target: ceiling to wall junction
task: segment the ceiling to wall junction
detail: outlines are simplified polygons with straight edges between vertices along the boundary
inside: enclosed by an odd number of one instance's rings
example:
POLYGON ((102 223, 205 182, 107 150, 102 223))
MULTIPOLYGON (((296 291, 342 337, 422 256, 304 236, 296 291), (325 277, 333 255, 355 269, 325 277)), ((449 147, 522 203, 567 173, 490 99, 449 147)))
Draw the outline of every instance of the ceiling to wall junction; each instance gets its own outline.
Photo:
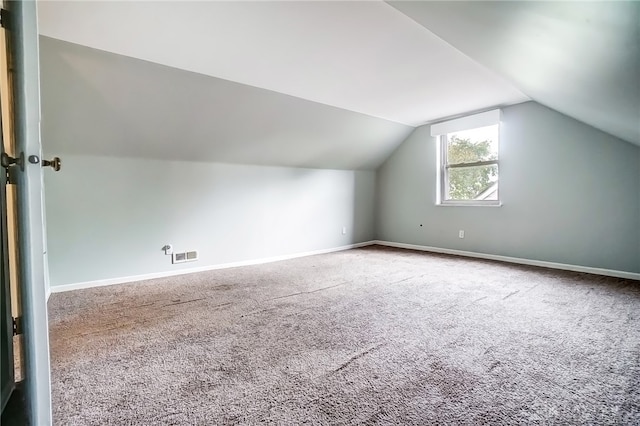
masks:
POLYGON ((80 153, 330 168, 377 168, 414 127, 446 117, 532 99, 626 140, 640 144, 640 130, 635 119, 640 111, 638 72, 637 6, 623 2, 606 10, 577 1, 560 7, 554 3, 428 2, 387 3, 374 1, 296 2, 158 2, 43 1, 38 4, 41 43, 45 147, 80 153))

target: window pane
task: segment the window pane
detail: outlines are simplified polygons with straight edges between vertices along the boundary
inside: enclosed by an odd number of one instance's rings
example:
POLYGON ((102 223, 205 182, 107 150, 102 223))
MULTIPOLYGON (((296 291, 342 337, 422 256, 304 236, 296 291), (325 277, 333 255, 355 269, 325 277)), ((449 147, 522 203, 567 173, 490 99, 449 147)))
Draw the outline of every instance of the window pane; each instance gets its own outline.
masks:
POLYGON ((448 164, 470 163, 498 159, 498 124, 490 126, 451 133, 447 134, 447 160, 448 164))
POLYGON ((447 176, 447 200, 498 200, 498 165, 488 165, 488 166, 466 167, 454 168, 448 169, 447 176))

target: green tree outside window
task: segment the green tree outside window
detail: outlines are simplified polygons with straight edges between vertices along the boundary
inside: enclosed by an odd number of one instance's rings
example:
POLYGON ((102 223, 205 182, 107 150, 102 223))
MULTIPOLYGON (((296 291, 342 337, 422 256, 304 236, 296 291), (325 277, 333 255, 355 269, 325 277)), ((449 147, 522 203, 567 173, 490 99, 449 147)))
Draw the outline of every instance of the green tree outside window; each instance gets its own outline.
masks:
MULTIPOLYGON (((448 168, 448 191, 449 199, 456 200, 473 200, 478 198, 493 185, 495 184, 498 178, 498 168, 497 164, 491 164, 487 165, 471 165, 467 167, 448 168)), ((497 160, 497 156, 492 150, 492 142, 488 140, 473 142, 467 138, 459 138, 454 134, 449 137, 447 155, 447 162, 449 166, 460 164, 471 164, 486 161, 497 160)))

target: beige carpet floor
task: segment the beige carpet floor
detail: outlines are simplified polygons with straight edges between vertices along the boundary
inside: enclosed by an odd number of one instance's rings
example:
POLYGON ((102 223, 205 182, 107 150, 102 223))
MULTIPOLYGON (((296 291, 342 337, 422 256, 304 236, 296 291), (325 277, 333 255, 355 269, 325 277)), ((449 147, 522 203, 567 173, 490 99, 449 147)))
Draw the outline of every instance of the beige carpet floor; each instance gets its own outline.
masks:
POLYGON ((577 425, 592 424, 640 424, 640 282, 374 246, 364 248, 261 265, 208 272, 136 283, 54 294, 49 301, 54 422, 58 425, 123 425, 312 424, 316 425, 539 424, 577 425))

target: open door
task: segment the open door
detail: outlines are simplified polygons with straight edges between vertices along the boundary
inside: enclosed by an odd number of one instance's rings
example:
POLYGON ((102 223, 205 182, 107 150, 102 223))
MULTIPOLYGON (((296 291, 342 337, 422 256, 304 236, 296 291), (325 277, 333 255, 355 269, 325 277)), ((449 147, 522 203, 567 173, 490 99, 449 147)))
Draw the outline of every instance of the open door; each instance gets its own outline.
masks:
MULTIPOLYGON (((40 100, 37 14, 35 1, 12 1, 0 0, 2 7, 1 27, 7 41, 5 46, 0 46, 0 52, 10 60, 9 74, 11 97, 11 117, 15 149, 14 153, 2 153, 2 167, 0 173, 3 177, 0 195, 5 194, 7 173, 15 187, 16 199, 17 265, 18 269, 24 363, 22 367, 24 398, 28 424, 40 426, 52 424, 50 385, 49 347, 45 279, 42 195, 43 189, 40 132, 40 100)), ((2 322, 2 387, 3 406, 5 395, 5 364, 7 395, 14 386, 10 381, 15 379, 8 367, 12 362, 13 354, 9 353, 5 332, 9 333, 8 324, 2 322)), ((5 252, 3 254, 2 321, 8 320, 4 307, 10 302, 5 296, 5 252)), ((2 199, 2 210, 6 209, 7 203, 2 199)), ((3 228, 2 241, 7 238, 3 228)), ((13 324, 11 324, 11 339, 13 332, 13 324)), ((8 248, 2 243, 3 251, 8 248)))
MULTIPOLYGON (((15 387, 13 342, 13 320, 11 310, 11 300, 9 266, 8 239, 7 214, 7 196, 6 192, 7 178, 6 173, 0 171, 0 204, 2 208, 0 212, 0 251, 1 259, 0 263, 1 295, 0 308, 1 312, 0 323, 0 379, 1 383, 0 396, 0 409, 4 409, 15 387)), ((4 139, 0 130, 0 153, 4 155, 4 139)), ((0 125, 3 123, 0 115, 0 125)), ((0 108, 2 107, 1 98, 0 99, 0 108)))
MULTIPOLYGON (((15 374, 13 337, 14 333, 13 321, 15 314, 15 305, 12 309, 12 294, 17 292, 17 282, 12 280, 10 275, 8 217, 12 210, 15 210, 15 204, 11 207, 9 206, 8 185, 8 171, 0 168, 0 277, 1 281, 0 294, 1 298, 0 305, 0 408, 3 412, 15 388, 16 378, 15 374)), ((4 158, 5 154, 12 155, 10 148, 13 133, 10 125, 12 120, 9 106, 11 102, 11 84, 9 80, 9 71, 8 50, 6 42, 6 36, 4 28, 0 28, 0 157, 4 158)), ((0 6, 4 6, 1 1, 0 6)))

